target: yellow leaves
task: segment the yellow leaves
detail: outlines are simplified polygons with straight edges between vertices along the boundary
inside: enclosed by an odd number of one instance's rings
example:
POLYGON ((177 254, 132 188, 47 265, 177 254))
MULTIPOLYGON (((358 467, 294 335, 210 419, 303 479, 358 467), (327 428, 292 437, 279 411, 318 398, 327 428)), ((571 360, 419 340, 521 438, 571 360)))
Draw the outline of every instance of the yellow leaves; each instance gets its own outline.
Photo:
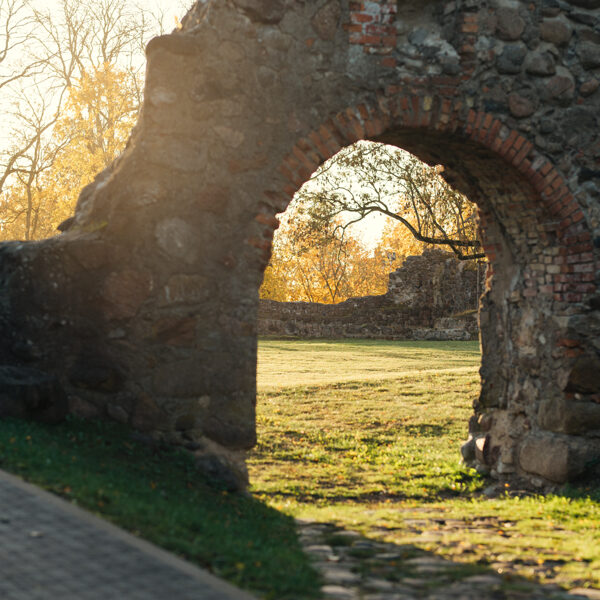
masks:
POLYGON ((283 301, 302 301, 326 303, 337 303, 352 297, 386 293, 389 266, 381 252, 370 252, 355 238, 346 232, 344 236, 325 236, 320 232, 315 232, 312 236, 303 232, 303 238, 299 240, 296 221, 297 211, 292 212, 282 220, 282 226, 275 234, 272 259, 265 272, 260 294, 261 298, 283 301))
POLYGON ((136 75, 109 64, 105 64, 83 75, 69 90, 69 96, 54 128, 51 141, 45 150, 47 167, 36 175, 34 183, 27 188, 24 181, 17 182, 3 194, 0 204, 0 217, 1 235, 2 239, 42 239, 56 234, 56 225, 72 215, 80 190, 117 158, 124 148, 137 118, 139 106, 138 95, 140 84, 136 75))

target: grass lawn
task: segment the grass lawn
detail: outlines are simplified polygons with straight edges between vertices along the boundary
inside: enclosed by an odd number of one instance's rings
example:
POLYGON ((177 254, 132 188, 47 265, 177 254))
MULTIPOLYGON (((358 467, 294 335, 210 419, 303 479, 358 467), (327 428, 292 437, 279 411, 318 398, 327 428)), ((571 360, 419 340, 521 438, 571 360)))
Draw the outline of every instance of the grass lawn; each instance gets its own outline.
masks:
POLYGON ((459 465, 459 446, 467 435, 466 424, 479 389, 478 373, 479 349, 474 342, 289 341, 263 340, 259 353, 258 445, 251 458, 252 492, 275 508, 298 517, 334 522, 373 538, 434 553, 467 565, 491 566, 507 575, 507 586, 513 585, 515 575, 568 587, 600 587, 600 488, 567 489, 562 496, 488 499, 479 492, 487 485, 476 473, 459 465), (317 361, 310 371, 311 356, 317 361), (305 372, 311 373, 301 384, 305 372))
POLYGON ((414 550, 433 553, 464 563, 467 573, 491 566, 508 574, 506 586, 523 585, 512 573, 565 586, 600 586, 600 492, 596 489, 573 489, 558 497, 486 500, 479 492, 487 483, 458 463, 459 445, 464 438, 472 400, 478 393, 478 347, 473 342, 297 341, 262 340, 259 349, 258 447, 250 454, 250 467, 254 498, 231 494, 210 487, 199 477, 187 455, 178 451, 135 443, 127 429, 113 423, 87 423, 73 418, 56 427, 11 420, 0 421, 0 467, 24 477, 266 598, 276 600, 302 600, 318 597, 320 581, 298 544, 293 516, 330 522, 414 550))

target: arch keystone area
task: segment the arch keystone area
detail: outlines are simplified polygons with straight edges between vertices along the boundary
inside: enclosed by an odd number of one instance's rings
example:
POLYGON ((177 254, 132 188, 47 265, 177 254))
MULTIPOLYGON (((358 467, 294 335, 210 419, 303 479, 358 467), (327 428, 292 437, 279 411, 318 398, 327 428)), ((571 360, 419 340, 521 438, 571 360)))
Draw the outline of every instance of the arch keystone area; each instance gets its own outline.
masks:
MULTIPOLYGON (((600 457, 600 300, 598 281, 600 243, 599 94, 588 84, 598 75, 596 66, 578 60, 577 45, 587 26, 574 21, 575 34, 566 45, 552 47, 553 73, 538 75, 528 67, 542 39, 543 10, 518 9, 525 26, 518 39, 506 40, 507 33, 497 29, 496 4, 466 0, 419 2, 318 0, 203 0, 189 10, 181 30, 149 43, 145 102, 140 120, 122 157, 82 192, 70 230, 50 240, 27 244, 12 242, 0 245, 2 365, 0 413, 57 420, 67 412, 119 420, 155 438, 183 445, 196 452, 201 467, 238 487, 245 485, 244 453, 255 444, 256 348, 257 293, 268 258, 277 216, 319 165, 345 146, 363 138, 404 148, 431 164, 444 164, 446 179, 478 205, 483 243, 490 262, 486 290, 481 299, 482 388, 469 424, 470 436, 462 450, 464 458, 500 479, 546 488, 587 474, 600 457)), ((569 2, 557 9, 569 13, 569 2)))

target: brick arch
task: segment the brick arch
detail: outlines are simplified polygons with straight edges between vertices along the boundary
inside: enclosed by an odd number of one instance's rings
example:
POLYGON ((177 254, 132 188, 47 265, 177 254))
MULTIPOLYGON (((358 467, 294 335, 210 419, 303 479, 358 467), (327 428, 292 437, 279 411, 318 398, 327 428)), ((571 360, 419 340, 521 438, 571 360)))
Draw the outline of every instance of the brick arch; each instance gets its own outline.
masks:
MULTIPOLYGON (((511 130, 492 114, 465 108, 463 100, 436 95, 417 95, 403 94, 393 89, 379 95, 376 102, 362 103, 337 112, 295 143, 278 168, 285 181, 282 192, 266 191, 267 202, 284 208, 301 186, 321 164, 333 156, 344 147, 363 139, 377 140, 388 130, 399 127, 432 131, 442 134, 451 134, 482 145, 518 172, 530 185, 535 194, 530 202, 540 202, 548 219, 553 219, 552 229, 556 234, 559 254, 554 257, 549 271, 552 281, 541 286, 540 293, 552 295, 555 301, 577 304, 596 289, 593 270, 594 260, 592 234, 585 222, 585 216, 563 178, 552 163, 535 148, 534 144, 516 130, 511 130)), ((268 227, 275 228, 277 224, 273 217, 260 213, 256 218, 268 227)), ((493 243, 484 244, 484 249, 493 264, 497 249, 493 243)), ((482 212, 481 216, 483 228, 490 216, 482 212)), ((260 242, 259 247, 268 252, 266 242, 260 242)))
POLYGON ((406 94, 395 91, 338 111, 300 138, 282 159, 278 167, 282 189, 265 191, 265 211, 255 218, 266 226, 259 247, 263 253, 263 265, 268 261, 270 239, 277 222, 269 210, 283 211, 298 189, 322 163, 350 144, 363 139, 386 142, 410 151, 429 163, 440 162, 446 166, 443 153, 438 152, 436 142, 449 139, 453 148, 465 145, 464 155, 483 153, 487 162, 470 174, 476 179, 488 179, 487 189, 492 191, 496 173, 484 173, 486 166, 493 166, 502 176, 504 189, 500 201, 461 181, 461 168, 453 167, 460 189, 479 206, 484 249, 489 260, 488 288, 481 300, 482 390, 470 423, 470 441, 465 445, 464 456, 492 470, 498 476, 522 475, 529 464, 518 465, 520 452, 549 452, 548 448, 528 433, 557 429, 550 415, 560 401, 545 402, 544 395, 556 396, 565 384, 556 380, 547 387, 529 388, 521 383, 530 376, 552 379, 552 364, 558 356, 567 361, 584 353, 579 341, 570 339, 562 329, 550 323, 557 315, 565 315, 596 290, 594 279, 594 250, 591 233, 582 210, 556 167, 521 134, 490 114, 466 108, 463 100, 436 95, 406 94), (506 332, 530 328, 548 332, 536 339, 522 333, 518 338, 525 348, 523 357, 511 350, 512 341, 509 335, 498 335, 499 325, 506 332), (552 315, 549 319, 533 316, 541 306, 552 315), (521 231, 510 231, 517 222, 521 231))

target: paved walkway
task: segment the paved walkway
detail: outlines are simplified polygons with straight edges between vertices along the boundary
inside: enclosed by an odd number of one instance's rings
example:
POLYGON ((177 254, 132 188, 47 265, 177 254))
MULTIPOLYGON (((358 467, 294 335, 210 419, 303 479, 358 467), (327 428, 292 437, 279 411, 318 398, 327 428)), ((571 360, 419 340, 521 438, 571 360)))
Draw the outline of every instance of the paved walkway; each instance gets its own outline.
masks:
POLYGON ((252 596, 239 590, 204 571, 48 493, 0 470, 0 600, 253 600, 252 596))

